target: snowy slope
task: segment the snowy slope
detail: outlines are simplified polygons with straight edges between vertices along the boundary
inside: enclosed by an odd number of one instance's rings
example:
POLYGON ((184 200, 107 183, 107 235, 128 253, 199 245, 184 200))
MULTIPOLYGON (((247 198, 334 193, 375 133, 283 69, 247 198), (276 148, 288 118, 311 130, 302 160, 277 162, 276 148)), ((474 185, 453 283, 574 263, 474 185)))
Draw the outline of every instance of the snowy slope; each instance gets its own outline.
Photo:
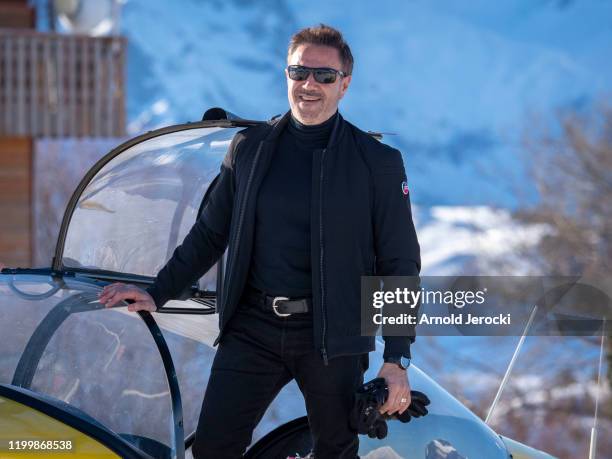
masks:
POLYGON ((347 118, 363 128, 396 133, 384 139, 403 151, 415 202, 427 205, 477 204, 510 206, 517 205, 516 184, 532 195, 517 157, 520 138, 533 113, 547 117, 562 107, 582 107, 594 98, 610 93, 612 69, 608 55, 612 54, 612 3, 595 0, 570 1, 522 0, 510 2, 406 1, 397 0, 344 2, 308 1, 176 1, 171 6, 160 0, 129 0, 123 9, 122 27, 130 42, 128 62, 128 111, 132 134, 159 125, 199 119, 206 108, 219 105, 248 118, 267 118, 288 108, 282 71, 287 40, 297 28, 324 21, 342 29, 353 48, 356 62, 352 88, 340 107, 347 118))

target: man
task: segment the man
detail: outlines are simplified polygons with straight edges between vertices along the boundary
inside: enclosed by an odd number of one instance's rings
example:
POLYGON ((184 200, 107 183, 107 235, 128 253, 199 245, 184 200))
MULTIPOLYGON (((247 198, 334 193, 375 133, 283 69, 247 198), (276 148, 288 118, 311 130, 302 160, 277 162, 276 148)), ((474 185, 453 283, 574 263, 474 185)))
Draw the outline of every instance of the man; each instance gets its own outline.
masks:
MULTIPOLYGON (((135 301, 128 309, 154 311, 210 269, 229 245, 226 278, 218 303, 220 331, 217 349, 199 420, 193 451, 196 458, 239 458, 251 441, 252 432, 279 390, 294 378, 305 399, 316 459, 357 458, 358 435, 348 424, 355 390, 361 385, 375 338, 360 335, 360 277, 364 275, 419 275, 420 253, 412 219, 401 152, 386 146, 344 120, 338 112, 338 104, 350 86, 354 57, 339 31, 324 25, 296 32, 289 45, 286 73, 290 111, 278 120, 241 131, 234 138, 222 165, 220 175, 199 219, 147 291, 117 283, 106 287, 99 298, 108 307, 125 298, 135 301)), ((410 389, 406 369, 412 337, 385 337, 385 362, 378 374, 387 380, 390 396, 380 412, 391 414, 405 411, 410 403, 410 389)))

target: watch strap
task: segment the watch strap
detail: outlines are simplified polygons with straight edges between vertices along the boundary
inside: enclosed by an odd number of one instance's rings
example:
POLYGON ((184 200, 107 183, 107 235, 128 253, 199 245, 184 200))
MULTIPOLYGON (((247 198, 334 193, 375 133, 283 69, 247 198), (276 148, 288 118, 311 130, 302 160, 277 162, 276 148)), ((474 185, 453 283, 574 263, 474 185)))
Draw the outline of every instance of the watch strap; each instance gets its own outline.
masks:
POLYGON ((406 357, 402 356, 389 356, 384 358, 384 362, 387 363, 392 363, 397 365, 402 369, 406 370, 410 364, 410 359, 406 357))

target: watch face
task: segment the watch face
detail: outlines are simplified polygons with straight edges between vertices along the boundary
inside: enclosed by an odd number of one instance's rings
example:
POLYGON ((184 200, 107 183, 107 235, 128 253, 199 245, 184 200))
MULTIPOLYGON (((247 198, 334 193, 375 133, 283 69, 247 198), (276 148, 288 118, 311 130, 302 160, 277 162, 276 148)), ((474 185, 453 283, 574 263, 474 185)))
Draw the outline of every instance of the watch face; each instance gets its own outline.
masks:
POLYGON ((406 357, 402 356, 400 360, 400 363, 403 368, 408 368, 409 364, 410 366, 411 359, 406 357))

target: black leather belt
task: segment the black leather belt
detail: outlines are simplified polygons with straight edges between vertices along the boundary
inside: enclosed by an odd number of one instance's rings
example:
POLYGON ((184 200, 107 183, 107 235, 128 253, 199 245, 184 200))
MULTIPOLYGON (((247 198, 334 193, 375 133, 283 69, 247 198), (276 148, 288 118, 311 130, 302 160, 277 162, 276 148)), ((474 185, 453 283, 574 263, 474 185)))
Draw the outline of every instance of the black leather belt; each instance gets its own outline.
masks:
POLYGON ((312 310, 312 302, 311 298, 291 298, 280 296, 270 296, 259 290, 251 287, 246 287, 242 297, 250 303, 258 306, 266 310, 274 312, 277 316, 286 317, 298 313, 306 313, 312 310))

